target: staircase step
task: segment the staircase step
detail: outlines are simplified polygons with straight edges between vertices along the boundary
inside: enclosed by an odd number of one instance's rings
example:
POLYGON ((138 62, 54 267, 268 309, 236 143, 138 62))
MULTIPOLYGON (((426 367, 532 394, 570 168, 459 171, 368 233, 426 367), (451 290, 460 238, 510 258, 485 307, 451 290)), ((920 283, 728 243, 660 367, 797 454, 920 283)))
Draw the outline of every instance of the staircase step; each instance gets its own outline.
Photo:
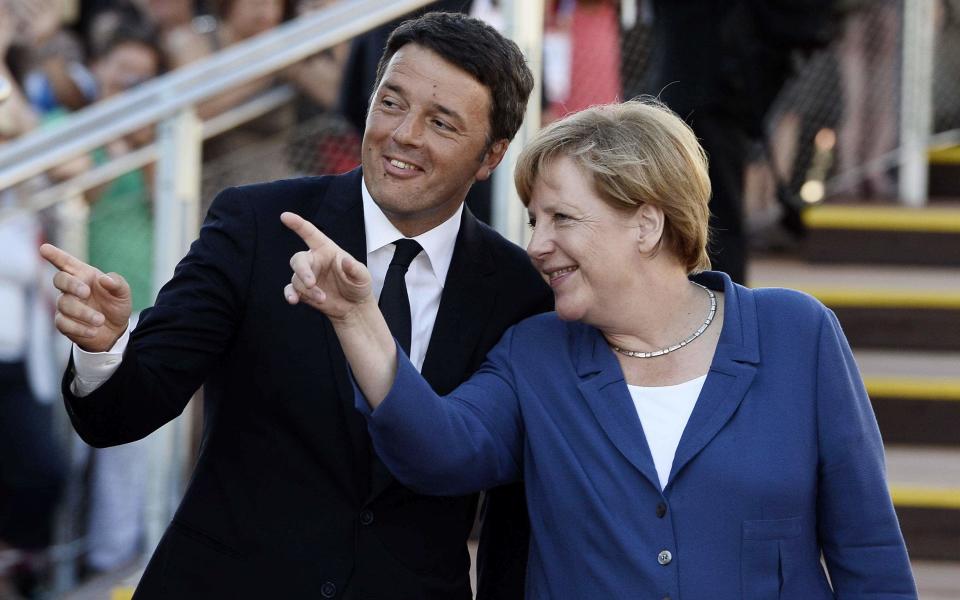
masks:
POLYGON ((911 564, 917 584, 919 595, 923 600, 957 600, 960 596, 960 562, 912 560, 911 564))
MULTIPOLYGON (((960 352, 916 352, 874 351, 857 348, 854 353, 875 412, 880 429, 887 444, 939 445, 960 447, 960 352)), ((960 488, 960 477, 956 485, 960 488)))
POLYGON ((927 448, 921 449, 888 444, 886 448, 887 470, 891 493, 912 560, 960 561, 960 448, 927 448))
POLYGON ((787 287, 804 291, 818 298, 836 313, 852 346, 859 348, 960 351, 960 268, 810 264, 792 259, 759 259, 750 264, 749 283, 752 287, 787 287))
POLYGON ((928 182, 928 193, 931 197, 940 196, 960 196, 960 145, 933 149, 928 154, 929 165, 928 182))
POLYGON ((805 210, 803 218, 809 232, 803 244, 803 256, 812 262, 833 263, 851 263, 948 266, 960 266, 960 205, 953 201, 921 208, 872 204, 817 205, 805 210))

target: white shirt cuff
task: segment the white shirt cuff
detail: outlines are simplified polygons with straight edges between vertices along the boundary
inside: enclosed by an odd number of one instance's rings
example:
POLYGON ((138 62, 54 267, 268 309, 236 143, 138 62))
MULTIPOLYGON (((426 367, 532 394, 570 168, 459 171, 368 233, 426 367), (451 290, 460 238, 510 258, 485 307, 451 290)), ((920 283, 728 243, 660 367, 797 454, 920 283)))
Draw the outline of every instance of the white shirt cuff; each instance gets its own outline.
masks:
POLYGON ((132 322, 127 328, 111 349, 105 352, 86 352, 74 344, 72 348, 72 354, 74 365, 74 378, 70 385, 71 392, 78 397, 88 396, 110 378, 119 367, 129 339, 132 322))

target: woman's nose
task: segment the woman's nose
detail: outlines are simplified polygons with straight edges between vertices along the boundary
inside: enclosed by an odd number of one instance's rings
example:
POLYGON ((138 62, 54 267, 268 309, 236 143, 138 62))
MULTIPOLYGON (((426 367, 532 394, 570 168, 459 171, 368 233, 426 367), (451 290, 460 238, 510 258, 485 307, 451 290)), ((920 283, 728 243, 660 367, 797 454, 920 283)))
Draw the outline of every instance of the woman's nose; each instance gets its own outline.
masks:
POLYGON ((536 260, 541 258, 550 252, 552 248, 552 241, 545 228, 540 228, 534 227, 530 240, 527 246, 526 252, 531 259, 536 260))

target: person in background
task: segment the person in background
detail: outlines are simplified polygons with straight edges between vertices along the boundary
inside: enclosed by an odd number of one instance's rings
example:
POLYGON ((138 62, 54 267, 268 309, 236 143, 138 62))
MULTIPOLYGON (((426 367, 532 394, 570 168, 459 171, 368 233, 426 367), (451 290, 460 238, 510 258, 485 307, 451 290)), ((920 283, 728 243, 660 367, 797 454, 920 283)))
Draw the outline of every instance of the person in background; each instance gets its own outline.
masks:
MULTIPOLYGON (((86 198, 90 204, 88 227, 88 261, 103 272, 128 272, 134 323, 141 311, 153 303, 153 225, 151 195, 152 165, 122 175, 112 182, 87 193, 86 198)), ((141 442, 116 447, 97 449, 92 453, 87 526, 88 543, 85 565, 90 573, 108 572, 122 567, 139 558, 142 548, 144 495, 147 482, 145 468, 147 446, 141 442)), ((142 22, 119 22, 114 31, 106 36, 89 66, 97 85, 98 99, 110 98, 159 75, 164 69, 163 56, 155 31, 142 22)), ((152 130, 146 129, 117 140, 93 153, 93 163, 99 165, 152 141, 152 130)))
POLYGON ((842 115, 839 125, 837 151, 837 174, 860 174, 851 178, 852 185, 834 191, 852 201, 893 201, 898 194, 891 168, 884 164, 872 164, 895 149, 897 142, 899 83, 897 73, 900 54, 900 35, 902 16, 902 4, 893 0, 847 1, 853 6, 845 20, 837 49, 837 57, 843 89, 842 98, 842 115))
MULTIPOLYGON (((222 49, 272 29, 284 21, 294 16, 294 8, 291 0, 218 0, 212 4, 217 26, 209 31, 198 31, 190 27, 182 27, 169 35, 168 42, 172 53, 170 57, 171 68, 176 68, 208 56, 222 49)), ((241 103, 272 85, 274 79, 268 76, 238 87, 198 106, 198 115, 203 119, 207 119, 241 103)))
MULTIPOLYGON (((360 160, 360 138, 336 110, 336 104, 340 89, 349 48, 349 42, 344 42, 292 65, 284 71, 284 78, 300 91, 295 104, 297 125, 292 129, 287 151, 288 161, 295 172, 304 175, 339 174, 355 168, 360 160)), ((302 0, 296 6, 298 18, 335 5, 340 0, 302 0)))
POLYGON ((652 23, 650 50, 644 79, 633 89, 625 90, 625 98, 647 93, 657 97, 688 122, 696 133, 710 159, 709 167, 713 193, 710 202, 712 236, 709 253, 715 269, 728 273, 737 284, 747 281, 748 243, 743 202, 743 182, 751 141, 763 135, 766 113, 792 71, 793 49, 821 42, 830 35, 835 0, 811 0, 804 2, 769 2, 765 0, 746 0, 739 2, 724 0, 688 0, 684 2, 650 0, 652 23))
MULTIPOLYGON (((443 393, 467 377, 509 325, 550 307, 550 293, 520 250, 473 217, 462 203, 473 181, 489 179, 521 124, 534 80, 518 47, 482 22, 458 14, 433 13, 403 24, 388 38, 367 123, 361 168, 337 177, 312 177, 227 189, 214 200, 199 237, 132 332, 130 287, 119 274, 106 274, 47 244, 40 251, 58 269, 53 282, 64 293, 58 303, 57 328, 75 343, 63 390, 68 413, 81 438, 95 446, 119 445, 142 438, 179 415, 197 389, 204 385, 204 426, 200 452, 184 498, 138 585, 137 598, 311 598, 465 600, 472 598, 467 542, 476 514, 477 495, 438 497, 418 495, 397 483, 373 452, 362 418, 351 409, 353 394, 342 352, 325 317, 310 309, 289 310, 278 291, 300 240, 279 223, 283 209, 304 213, 369 264, 383 284, 382 301, 407 319, 409 348, 424 375, 443 393)), ((523 583, 514 569, 499 573, 493 568, 481 573, 490 599, 522 598, 523 583)), ((524 564, 527 548, 492 544, 489 550, 505 562, 524 564)), ((487 520, 482 536, 513 523, 487 520)))
POLYGON ((563 97, 551 99, 546 116, 548 120, 554 120, 572 112, 577 112, 590 106, 616 101, 622 97, 621 70, 621 44, 617 2, 610 0, 578 0, 556 2, 552 31, 553 36, 565 35, 567 44, 566 68, 563 97))
MULTIPOLYGON (((52 299, 44 293, 48 286, 41 285, 42 263, 37 251, 42 237, 41 222, 34 213, 21 213, 0 220, 0 247, 4 256, 0 263, 0 421, 0 599, 14 600, 31 593, 42 579, 46 564, 45 551, 52 541, 54 513, 66 475, 65 458, 54 433, 52 403, 56 393, 49 349, 43 347, 45 327, 51 320, 52 299)), ((3 60, 13 34, 14 21, 0 0, 0 143, 17 137, 35 127, 38 119, 3 60)), ((0 189, 0 212, 18 206, 18 188, 0 189)))
POLYGON ((851 352, 834 314, 812 297, 787 289, 749 289, 735 284, 726 273, 706 271, 710 184, 705 156, 691 128, 656 101, 633 101, 584 110, 545 128, 523 150, 514 176, 533 232, 526 253, 555 293, 556 312, 533 317, 509 329, 476 374, 445 397, 438 396, 413 368, 374 301, 369 270, 306 220, 287 212, 280 219, 309 246, 291 257, 293 276, 282 292, 291 305, 306 304, 329 316, 358 387, 355 407, 364 415, 377 452, 395 477, 425 494, 459 494, 524 479, 532 529, 526 598, 737 598, 917 600, 906 549, 885 480, 883 446, 873 412, 851 352))

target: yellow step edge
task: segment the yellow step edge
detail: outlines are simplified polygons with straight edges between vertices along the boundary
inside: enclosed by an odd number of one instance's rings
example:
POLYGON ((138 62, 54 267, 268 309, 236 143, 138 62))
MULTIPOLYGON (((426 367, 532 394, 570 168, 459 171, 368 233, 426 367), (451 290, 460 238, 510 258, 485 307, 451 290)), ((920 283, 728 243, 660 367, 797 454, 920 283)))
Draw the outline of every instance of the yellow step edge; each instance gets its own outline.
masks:
POLYGON ((110 593, 109 600, 132 600, 135 589, 133 586, 115 586, 110 593))
POLYGON ((895 507, 956 509, 960 509, 960 488, 938 488, 915 486, 890 485, 889 488, 895 507))
POLYGON ((826 305, 832 307, 896 308, 916 309, 960 309, 960 291, 930 290, 914 290, 885 288, 842 288, 806 286, 794 284, 785 285, 814 296, 826 305))
POLYGON ((927 378, 875 376, 864 375, 864 382, 868 395, 872 398, 898 398, 926 400, 960 401, 960 377, 954 378, 927 378))
POLYGON ((807 227, 815 229, 826 229, 910 231, 941 233, 960 233, 960 209, 955 208, 935 207, 913 208, 890 206, 858 206, 840 205, 836 206, 820 205, 811 207, 803 212, 803 220, 807 227))
POLYGON ((928 160, 931 165, 960 165, 960 146, 954 146, 950 147, 945 147, 930 149, 928 152, 928 160))

